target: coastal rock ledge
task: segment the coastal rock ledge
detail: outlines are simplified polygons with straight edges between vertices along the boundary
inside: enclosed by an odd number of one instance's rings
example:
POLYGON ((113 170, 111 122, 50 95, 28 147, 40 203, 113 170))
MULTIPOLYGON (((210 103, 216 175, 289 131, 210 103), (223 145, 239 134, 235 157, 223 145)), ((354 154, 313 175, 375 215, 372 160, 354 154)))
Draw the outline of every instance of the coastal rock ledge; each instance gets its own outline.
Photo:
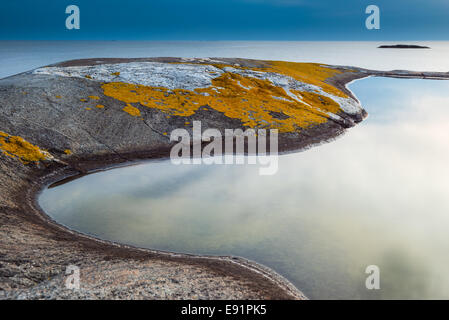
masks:
POLYGON ((139 59, 92 59, 68 61, 37 69, 0 80, 0 299, 72 298, 81 299, 305 299, 304 295, 285 279, 266 267, 239 257, 217 257, 177 254, 137 248, 95 239, 60 226, 43 213, 37 202, 37 194, 50 183, 136 160, 168 157, 171 147, 170 132, 178 127, 192 131, 192 121, 200 120, 203 128, 228 129, 279 129, 279 152, 293 152, 330 140, 365 118, 366 113, 345 85, 350 81, 372 75, 377 76, 447 79, 449 74, 400 71, 382 72, 357 68, 307 63, 216 58, 202 59, 167 58, 143 58, 139 59), (65 289, 65 271, 68 265, 77 265, 81 271, 81 289, 77 291, 65 289))

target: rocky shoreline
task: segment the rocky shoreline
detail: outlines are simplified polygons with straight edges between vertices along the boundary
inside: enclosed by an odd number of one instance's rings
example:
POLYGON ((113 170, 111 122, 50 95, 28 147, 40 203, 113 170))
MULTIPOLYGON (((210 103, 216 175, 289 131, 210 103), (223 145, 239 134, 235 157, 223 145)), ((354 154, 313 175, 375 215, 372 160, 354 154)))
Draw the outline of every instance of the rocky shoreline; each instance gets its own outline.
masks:
MULTIPOLYGON (((260 124, 265 118, 241 119, 227 115, 228 110, 200 106, 191 114, 185 115, 156 108, 141 108, 150 101, 133 102, 136 97, 120 94, 107 96, 104 86, 108 81, 91 79, 99 74, 97 66, 131 63, 154 63, 187 64, 197 66, 208 64, 225 71, 231 68, 241 82, 241 75, 261 78, 257 85, 266 85, 260 73, 267 65, 266 61, 239 59, 208 59, 151 58, 147 59, 94 59, 70 61, 51 66, 56 68, 85 67, 93 72, 82 77, 32 71, 0 80, 0 130, 5 148, 0 153, 0 299, 305 299, 304 294, 275 272, 254 262, 238 257, 214 257, 179 254, 136 248, 100 240, 67 229, 51 220, 39 207, 36 197, 43 188, 62 179, 97 170, 145 159, 167 158, 172 144, 164 134, 193 120, 200 119, 207 127, 224 128, 245 128, 244 122, 260 124), (65 270, 68 265, 75 265, 81 268, 81 289, 77 291, 64 289, 65 270), (124 107, 127 103, 140 111, 138 117, 128 114, 124 107)), ((297 118, 294 126, 270 117, 267 122, 284 129, 279 138, 279 152, 298 151, 336 137, 365 117, 367 113, 360 107, 356 112, 339 110, 324 121, 313 117, 314 125, 292 130, 301 124, 297 118)), ((344 97, 357 107, 358 101, 346 87, 348 82, 369 76, 410 78, 449 79, 449 73, 435 73, 400 71, 382 72, 350 67, 328 66, 336 72, 321 82, 324 96, 329 92, 344 97), (341 92, 333 93, 333 87, 341 92)), ((272 69, 265 77, 274 83, 283 83, 272 69)), ((165 82, 172 76, 159 75, 165 82)), ((222 72, 209 68, 204 72, 222 72)))

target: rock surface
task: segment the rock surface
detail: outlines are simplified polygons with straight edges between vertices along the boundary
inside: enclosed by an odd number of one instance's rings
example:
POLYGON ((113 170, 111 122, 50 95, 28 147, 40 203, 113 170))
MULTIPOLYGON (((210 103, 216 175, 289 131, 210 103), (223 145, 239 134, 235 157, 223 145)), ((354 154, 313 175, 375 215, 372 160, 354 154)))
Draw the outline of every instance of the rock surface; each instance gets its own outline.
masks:
POLYGON ((66 298, 93 299, 97 298, 202 299, 301 299, 305 296, 286 280, 267 268, 241 258, 193 256, 140 249, 99 240, 68 230, 50 220, 40 209, 36 202, 37 192, 50 183, 82 173, 134 160, 167 157, 173 144, 168 133, 177 128, 191 129, 191 122, 201 120, 203 129, 279 129, 279 148, 281 152, 294 151, 331 139, 363 119, 367 114, 345 85, 350 81, 372 75, 378 76, 447 79, 448 73, 416 73, 405 71, 380 72, 348 67, 238 59, 203 59, 153 58, 148 59, 93 59, 70 61, 38 69, 0 80, 0 298, 66 298), (81 267, 81 291, 72 291, 64 288, 65 270, 69 264, 81 267))

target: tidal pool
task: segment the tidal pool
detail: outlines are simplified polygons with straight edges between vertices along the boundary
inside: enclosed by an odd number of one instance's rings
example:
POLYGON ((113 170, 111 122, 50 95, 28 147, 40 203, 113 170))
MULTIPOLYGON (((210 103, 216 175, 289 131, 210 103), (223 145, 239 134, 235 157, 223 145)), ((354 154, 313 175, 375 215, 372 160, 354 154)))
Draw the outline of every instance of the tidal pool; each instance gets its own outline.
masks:
POLYGON ((149 248, 189 253, 243 256, 270 267, 287 278, 310 298, 331 299, 449 298, 449 82, 444 81, 368 78, 349 85, 369 114, 369 118, 335 141, 299 153, 280 156, 278 173, 272 176, 259 176, 257 165, 174 165, 167 161, 159 161, 92 174, 55 188, 44 190, 39 199, 41 207, 56 221, 70 228, 104 239, 149 248), (365 267, 376 264, 380 269, 380 290, 367 290, 365 286, 365 267))

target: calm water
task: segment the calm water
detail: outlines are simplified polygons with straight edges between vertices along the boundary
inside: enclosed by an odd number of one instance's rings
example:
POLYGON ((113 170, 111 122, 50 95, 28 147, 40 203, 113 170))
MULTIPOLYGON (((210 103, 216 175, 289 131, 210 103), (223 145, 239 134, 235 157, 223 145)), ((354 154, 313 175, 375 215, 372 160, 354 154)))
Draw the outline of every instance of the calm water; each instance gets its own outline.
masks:
POLYGON ((164 56, 187 57, 232 57, 326 63, 340 65, 350 65, 381 70, 404 69, 422 71, 449 71, 449 42, 432 42, 424 41, 420 42, 406 41, 406 43, 431 46, 432 50, 420 50, 380 49, 375 48, 381 44, 394 44, 399 42, 289 42, 233 41, 167 42, 122 41, 0 41, 0 78, 8 76, 46 65, 66 60, 97 57, 145 57, 164 56))
POLYGON ((449 168, 449 94, 449 82, 441 81, 368 78, 350 85, 369 113, 369 118, 336 141, 299 153, 281 156, 278 174, 271 176, 259 176, 257 165, 237 166, 173 165, 169 162, 154 162, 90 175, 56 188, 45 190, 40 198, 40 204, 48 214, 59 222, 72 228, 102 238, 144 247, 190 253, 238 255, 251 259, 270 267, 286 277, 311 298, 449 298, 449 168), (365 267, 374 264, 381 269, 381 291, 365 290, 365 267))
MULTIPOLYGON (((258 176, 258 166, 174 166, 167 162, 152 163, 95 174, 44 192, 40 199, 42 207, 58 221, 72 228, 107 239, 146 247, 185 252, 241 255, 271 267, 288 278, 311 298, 449 298, 449 236, 449 176, 447 165, 449 158, 449 95, 449 83, 415 80, 371 79, 355 82, 351 87, 370 114, 369 118, 337 141, 301 153, 281 156, 278 175, 272 176, 258 176), (377 264, 381 270, 381 290, 375 292, 364 289, 365 266, 377 264)), ((449 71, 449 42, 419 42, 432 50, 379 50, 377 42, 96 42, 75 41, 69 42, 0 41, 0 78, 63 60, 96 57, 141 57, 162 56, 207 57, 211 56, 304 61, 356 66, 382 70, 397 69, 449 71)))

